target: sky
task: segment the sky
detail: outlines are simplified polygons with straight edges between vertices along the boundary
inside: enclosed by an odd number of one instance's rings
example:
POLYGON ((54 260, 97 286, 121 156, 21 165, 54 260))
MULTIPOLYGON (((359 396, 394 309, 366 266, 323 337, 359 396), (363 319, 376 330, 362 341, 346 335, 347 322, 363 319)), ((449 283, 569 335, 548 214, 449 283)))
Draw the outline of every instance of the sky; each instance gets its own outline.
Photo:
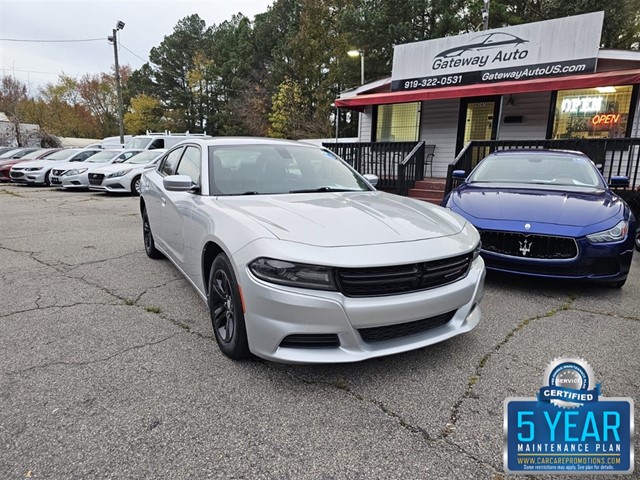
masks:
POLYGON ((118 34, 119 48, 119 63, 137 69, 147 61, 150 50, 161 43, 166 35, 170 35, 179 20, 196 12, 208 26, 230 20, 233 14, 241 13, 253 20, 256 14, 265 13, 274 0, 133 0, 126 1, 80 0, 0 0, 0 74, 13 76, 28 85, 30 94, 35 94, 40 87, 48 83, 55 83, 60 73, 79 78, 83 75, 110 71, 114 63, 113 45, 106 40, 120 19, 126 25, 118 34), (49 41, 54 40, 92 40, 96 41, 66 43, 49 41), (15 42, 6 39, 25 40, 46 40, 50 42, 15 42))

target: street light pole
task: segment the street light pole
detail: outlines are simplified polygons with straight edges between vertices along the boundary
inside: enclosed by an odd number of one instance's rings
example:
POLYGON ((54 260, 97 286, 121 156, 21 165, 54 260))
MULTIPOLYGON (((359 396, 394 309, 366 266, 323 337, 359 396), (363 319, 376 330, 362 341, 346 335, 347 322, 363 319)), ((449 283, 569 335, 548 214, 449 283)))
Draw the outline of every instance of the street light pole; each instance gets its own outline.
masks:
POLYGON ((118 58, 117 37, 117 31, 123 29, 125 25, 123 21, 118 21, 115 28, 113 30, 113 35, 107 38, 112 41, 114 48, 115 75, 118 109, 118 118, 120 142, 124 146, 124 136, 123 113, 123 105, 121 87, 121 83, 118 58))
POLYGON ((482 11, 483 29, 484 30, 488 30, 489 14, 490 0, 483 0, 484 6, 482 11))
POLYGON ((360 57, 361 69, 361 85, 364 85, 365 81, 364 68, 364 50, 351 50, 346 53, 351 57, 355 57, 359 56, 360 57))

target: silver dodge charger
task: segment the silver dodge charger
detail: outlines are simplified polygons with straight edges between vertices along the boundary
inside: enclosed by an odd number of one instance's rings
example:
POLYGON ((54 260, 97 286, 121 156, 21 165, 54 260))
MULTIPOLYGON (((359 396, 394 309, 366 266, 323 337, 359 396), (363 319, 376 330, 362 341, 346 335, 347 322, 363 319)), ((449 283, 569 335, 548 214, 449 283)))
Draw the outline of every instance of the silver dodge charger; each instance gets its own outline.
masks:
POLYGON ((480 238, 474 227, 454 212, 422 202, 377 191, 374 187, 377 177, 362 176, 329 150, 298 142, 256 138, 187 139, 168 151, 153 169, 142 176, 140 205, 146 254, 153 259, 166 256, 184 275, 208 304, 215 337, 222 352, 235 360, 254 355, 271 360, 292 363, 352 362, 421 348, 469 331, 480 322, 485 269, 480 253, 480 238))

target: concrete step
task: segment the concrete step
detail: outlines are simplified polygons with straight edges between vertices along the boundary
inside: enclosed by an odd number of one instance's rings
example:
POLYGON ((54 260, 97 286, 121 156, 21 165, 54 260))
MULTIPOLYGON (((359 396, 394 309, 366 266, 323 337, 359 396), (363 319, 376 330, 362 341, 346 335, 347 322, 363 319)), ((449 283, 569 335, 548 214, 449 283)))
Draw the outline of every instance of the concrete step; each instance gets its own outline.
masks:
POLYGON ((446 180, 442 179, 427 179, 425 180, 420 180, 415 182, 414 188, 424 190, 429 190, 440 191, 444 192, 446 180))
POLYGON ((443 199, 444 195, 444 191, 439 191, 424 189, 414 188, 409 190, 408 196, 412 198, 416 198, 424 200, 430 200, 439 203, 443 199))

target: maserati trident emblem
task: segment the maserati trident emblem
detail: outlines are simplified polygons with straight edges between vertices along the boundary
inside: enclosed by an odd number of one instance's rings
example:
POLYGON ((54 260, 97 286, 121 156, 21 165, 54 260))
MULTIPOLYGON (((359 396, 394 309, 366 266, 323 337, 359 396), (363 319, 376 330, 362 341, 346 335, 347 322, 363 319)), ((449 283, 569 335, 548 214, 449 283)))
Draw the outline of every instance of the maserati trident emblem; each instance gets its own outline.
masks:
POLYGON ((520 247, 519 250, 521 252, 522 256, 526 256, 530 251, 531 250, 532 242, 528 241, 525 238, 524 242, 519 242, 520 247))

